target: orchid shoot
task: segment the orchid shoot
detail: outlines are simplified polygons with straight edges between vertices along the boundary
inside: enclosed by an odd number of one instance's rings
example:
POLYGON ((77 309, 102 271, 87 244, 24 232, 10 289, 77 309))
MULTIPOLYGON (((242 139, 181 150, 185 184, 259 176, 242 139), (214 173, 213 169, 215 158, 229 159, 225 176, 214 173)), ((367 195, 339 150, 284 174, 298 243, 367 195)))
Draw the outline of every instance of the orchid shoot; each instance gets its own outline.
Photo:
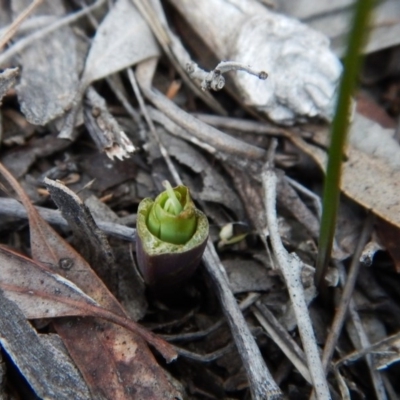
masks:
POLYGON ((208 237, 208 221, 205 215, 195 207, 190 195, 189 189, 183 185, 172 188, 169 182, 165 180, 163 184, 166 190, 159 194, 155 200, 147 198, 141 201, 138 208, 137 229, 137 256, 139 268, 146 283, 150 286, 161 290, 171 287, 175 287, 192 275, 200 262, 208 237))

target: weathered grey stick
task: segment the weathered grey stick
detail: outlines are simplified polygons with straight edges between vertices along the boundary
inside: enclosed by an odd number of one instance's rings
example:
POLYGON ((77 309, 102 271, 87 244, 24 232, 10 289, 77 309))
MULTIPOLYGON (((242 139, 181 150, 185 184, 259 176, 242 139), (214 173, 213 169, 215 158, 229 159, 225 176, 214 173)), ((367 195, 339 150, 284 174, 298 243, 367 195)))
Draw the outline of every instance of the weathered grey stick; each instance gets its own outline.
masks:
MULTIPOLYGON (((106 233, 128 241, 134 242, 136 239, 136 229, 124 226, 119 224, 96 220, 96 224, 106 233)), ((16 200, 8 198, 0 198, 0 215, 27 219, 27 213, 24 207, 16 200)), ((68 228, 68 222, 62 217, 61 213, 57 210, 48 209, 43 207, 36 207, 42 217, 50 224, 65 228, 68 228)))
POLYGON ((350 272, 347 278, 343 292, 330 330, 327 338, 325 344, 322 361, 323 367, 326 372, 327 367, 330 362, 335 349, 335 347, 341 333, 344 322, 348 311, 348 307, 351 301, 358 274, 361 266, 360 260, 361 254, 371 234, 374 220, 373 215, 369 214, 364 224, 357 246, 355 250, 350 268, 350 272))
POLYGON ((289 359, 308 383, 312 384, 311 378, 305 361, 305 357, 304 353, 287 331, 279 322, 275 317, 262 302, 258 301, 255 307, 252 308, 252 312, 268 334, 275 343, 289 359))
POLYGON ((326 400, 331 399, 329 390, 315 338, 312 325, 304 296, 304 292, 301 280, 300 274, 302 267, 301 261, 295 253, 289 254, 283 246, 279 234, 276 212, 276 184, 277 178, 275 173, 271 167, 267 165, 262 175, 263 186, 265 194, 265 205, 267 216, 268 228, 273 251, 280 269, 285 280, 296 318, 309 370, 313 384, 315 393, 318 400, 326 400))
POLYGON ((257 160, 262 159, 266 154, 265 150, 232 137, 210 126, 195 118, 181 109, 159 92, 152 88, 152 82, 157 60, 149 59, 139 64, 136 69, 136 75, 138 83, 145 97, 166 115, 183 128, 190 132, 194 136, 200 140, 205 142, 224 153, 238 157, 244 157, 248 159, 257 160))
POLYGON ((209 240, 203 257, 203 261, 208 272, 211 276, 216 287, 219 298, 228 323, 248 377, 253 400, 262 400, 264 399, 277 400, 282 398, 282 394, 279 388, 274 381, 266 365, 258 347, 241 312, 229 286, 228 278, 211 241, 209 240))

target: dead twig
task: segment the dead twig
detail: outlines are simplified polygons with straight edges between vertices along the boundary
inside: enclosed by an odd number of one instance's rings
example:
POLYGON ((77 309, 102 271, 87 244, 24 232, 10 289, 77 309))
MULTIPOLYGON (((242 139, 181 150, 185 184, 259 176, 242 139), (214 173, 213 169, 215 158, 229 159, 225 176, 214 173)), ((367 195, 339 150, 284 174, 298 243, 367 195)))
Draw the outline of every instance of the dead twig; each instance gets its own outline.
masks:
POLYGON ((147 22, 152 30, 163 50, 182 78, 191 90, 207 104, 212 109, 219 114, 226 115, 227 113, 219 103, 207 92, 202 91, 190 78, 187 74, 185 67, 187 64, 192 62, 191 57, 178 38, 169 27, 163 8, 159 0, 153 0, 151 3, 146 0, 132 0, 135 5, 147 22))
POLYGON ((196 113, 192 113, 193 116, 208 124, 218 128, 229 129, 235 130, 243 132, 249 132, 255 134, 259 134, 271 136, 281 136, 286 137, 288 136, 287 131, 282 128, 273 125, 265 121, 257 121, 238 118, 228 117, 209 114, 196 113))
POLYGON ((304 361, 305 357, 304 353, 286 330, 262 302, 258 301, 255 307, 252 308, 252 312, 262 326, 274 342, 282 351, 297 369, 306 381, 310 384, 312 384, 312 382, 308 368, 304 361))
POLYGON ((301 280, 301 276, 302 262, 295 253, 289 254, 283 246, 279 235, 277 218, 276 213, 276 174, 268 163, 262 175, 262 179, 265 196, 265 205, 267 216, 268 229, 274 254, 287 286, 296 318, 306 357, 309 370, 317 398, 321 400, 331 398, 322 365, 306 302, 304 296, 304 292, 301 280))
MULTIPOLYGON (((199 331, 193 332, 184 333, 172 335, 165 335, 159 334, 163 339, 170 342, 175 341, 188 341, 197 340, 202 338, 206 336, 215 331, 226 323, 226 319, 222 318, 217 321, 217 322, 205 329, 199 331)), ((261 294, 254 293, 250 293, 239 305, 239 307, 242 312, 253 304, 253 303, 257 301, 261 294)))
POLYGON ((128 69, 128 77, 135 95, 139 103, 140 108, 145 119, 148 125, 154 140, 157 144, 166 164, 167 164, 169 171, 173 178, 176 185, 181 185, 183 184, 177 171, 170 158, 168 153, 160 139, 152 120, 149 115, 145 104, 142 96, 139 89, 135 75, 132 69, 128 69))
MULTIPOLYGON (((103 221, 95 220, 96 223, 101 230, 108 234, 134 243, 136 239, 136 229, 124 226, 124 225, 103 221)), ((0 215, 27 219, 27 213, 24 207, 16 200, 9 198, 0 198, 0 215)), ((69 229, 69 226, 66 220, 62 217, 61 213, 57 210, 48 209, 43 207, 35 207, 39 212, 40 215, 50 224, 58 226, 62 228, 69 229)))
MULTIPOLYGON (((366 333, 360 317, 356 309, 355 303, 353 299, 350 299, 349 306, 349 315, 354 326, 356 332, 358 336, 358 343, 353 343, 356 348, 365 348, 370 346, 370 342, 366 333)), ((376 370, 372 356, 372 354, 367 354, 366 359, 369 371, 375 392, 376 398, 379 400, 386 400, 387 398, 385 391, 384 385, 379 371, 376 370)), ((346 274, 344 266, 338 262, 338 267, 340 278, 342 285, 346 280, 346 274)))
POLYGON ((215 285, 222 308, 229 325, 240 356, 247 374, 249 382, 253 400, 272 399, 277 400, 282 398, 282 394, 279 388, 274 381, 267 367, 258 347, 240 310, 229 286, 228 278, 211 241, 209 239, 203 258, 203 262, 215 285))
POLYGON ((267 79, 268 75, 265 71, 261 71, 255 70, 249 66, 246 66, 238 62, 228 61, 221 61, 214 69, 209 72, 205 71, 199 67, 196 63, 191 63, 187 64, 186 68, 191 78, 196 79, 201 81, 201 88, 203 91, 210 90, 219 91, 224 87, 225 83, 225 79, 222 74, 232 71, 243 71, 255 76, 260 79, 263 80, 267 79))
POLYGON ((347 365, 358 360, 363 357, 369 354, 375 353, 380 351, 384 348, 398 348, 400 344, 400 332, 395 334, 387 337, 374 343, 369 346, 359 350, 353 352, 345 356, 340 359, 334 364, 334 368, 337 369, 345 365, 347 365))
POLYGON ((330 330, 325 344, 322 362, 324 370, 326 371, 327 367, 331 360, 338 338, 339 338, 351 299, 356 281, 358 273, 360 269, 360 256, 370 236, 374 219, 372 214, 369 214, 364 224, 358 243, 357 247, 354 252, 350 269, 341 298, 340 303, 338 307, 330 330))
POLYGON ((226 154, 232 156, 236 156, 235 161, 237 166, 237 159, 241 158, 244 160, 258 160, 263 158, 266 154, 265 150, 234 138, 198 120, 178 107, 167 98, 152 87, 152 81, 156 66, 157 60, 151 59, 139 64, 136 69, 138 83, 145 97, 172 120, 185 129, 201 141, 205 142, 226 154))
POLYGON ((43 1, 44 0, 34 0, 24 11, 20 13, 20 14, 12 23, 4 34, 0 40, 0 52, 3 48, 15 34, 19 27, 22 23, 43 1))

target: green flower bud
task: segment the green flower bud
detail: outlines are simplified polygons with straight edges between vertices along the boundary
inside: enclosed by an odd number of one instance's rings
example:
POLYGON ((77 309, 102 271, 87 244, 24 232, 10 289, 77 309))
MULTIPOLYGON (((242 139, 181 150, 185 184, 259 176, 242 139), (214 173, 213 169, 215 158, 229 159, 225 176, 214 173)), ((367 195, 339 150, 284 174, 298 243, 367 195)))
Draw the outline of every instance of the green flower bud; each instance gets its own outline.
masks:
POLYGON ((159 195, 154 202, 147 219, 147 226, 151 233, 163 241, 176 244, 183 244, 190 240, 196 229, 197 219, 194 211, 195 207, 190 197, 188 188, 184 186, 179 186, 173 189, 167 180, 165 184, 166 190, 159 195))
POLYGON ((201 260, 208 237, 209 227, 207 218, 201 211, 196 208, 190 196, 189 189, 185 186, 178 186, 174 189, 167 181, 165 185, 166 189, 154 200, 147 198, 142 200, 139 205, 137 219, 137 232, 136 245, 138 265, 145 282, 152 287, 162 291, 175 287, 190 277, 194 272, 201 260))

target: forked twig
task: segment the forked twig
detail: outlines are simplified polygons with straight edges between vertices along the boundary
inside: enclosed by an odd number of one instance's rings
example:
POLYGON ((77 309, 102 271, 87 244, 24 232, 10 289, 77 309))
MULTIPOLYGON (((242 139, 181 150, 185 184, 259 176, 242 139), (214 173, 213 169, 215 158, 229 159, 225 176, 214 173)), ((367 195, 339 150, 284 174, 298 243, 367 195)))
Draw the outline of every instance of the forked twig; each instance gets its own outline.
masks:
POLYGON ((232 71, 243 71, 255 76, 261 80, 265 80, 269 75, 264 71, 255 70, 249 66, 243 64, 238 62, 228 61, 221 61, 214 69, 208 72, 200 68, 197 64, 193 63, 189 63, 186 67, 188 73, 191 78, 201 80, 201 88, 203 91, 208 90, 212 90, 216 91, 220 90, 224 87, 225 83, 225 79, 222 74, 232 71))

